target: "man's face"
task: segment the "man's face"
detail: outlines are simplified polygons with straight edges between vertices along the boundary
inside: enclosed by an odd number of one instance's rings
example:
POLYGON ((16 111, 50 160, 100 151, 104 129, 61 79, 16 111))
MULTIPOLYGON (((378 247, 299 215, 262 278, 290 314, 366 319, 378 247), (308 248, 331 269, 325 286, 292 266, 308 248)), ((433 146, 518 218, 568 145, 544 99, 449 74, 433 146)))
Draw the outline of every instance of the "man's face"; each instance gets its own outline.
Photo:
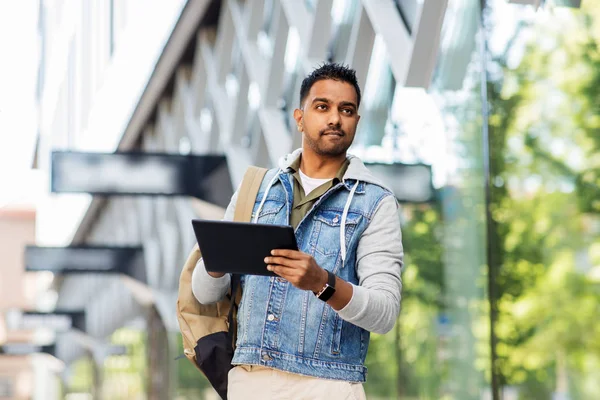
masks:
POLYGON ((345 82, 328 79, 324 79, 314 83, 304 101, 301 109, 295 109, 294 116, 298 126, 298 130, 302 132, 306 151, 306 146, 315 153, 322 156, 333 157, 344 155, 352 143, 355 135, 357 125, 360 118, 357 112, 357 95, 353 86, 345 82))

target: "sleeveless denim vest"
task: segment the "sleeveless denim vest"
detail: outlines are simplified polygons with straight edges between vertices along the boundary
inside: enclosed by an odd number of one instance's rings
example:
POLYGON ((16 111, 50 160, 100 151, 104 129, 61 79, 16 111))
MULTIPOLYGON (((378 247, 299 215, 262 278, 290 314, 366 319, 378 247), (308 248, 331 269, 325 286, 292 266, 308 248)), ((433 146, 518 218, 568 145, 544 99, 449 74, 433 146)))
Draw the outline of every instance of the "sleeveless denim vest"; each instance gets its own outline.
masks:
MULTIPOLYGON (((248 364, 259 365, 302 375, 353 382, 365 382, 367 370, 364 364, 369 343, 369 332, 344 320, 326 303, 316 298, 313 292, 297 289, 282 278, 247 275, 242 277, 243 293, 238 314, 238 328, 237 345, 232 364, 248 364)), ((392 193, 380 186, 351 179, 346 179, 322 195, 296 228, 296 238, 300 250, 311 255, 321 267, 334 273, 346 281, 358 286, 356 270, 356 251, 359 240, 381 201, 392 193)), ((254 208, 253 219, 259 223, 284 225, 288 224, 293 201, 293 177, 291 173, 271 169, 263 180, 254 208)))

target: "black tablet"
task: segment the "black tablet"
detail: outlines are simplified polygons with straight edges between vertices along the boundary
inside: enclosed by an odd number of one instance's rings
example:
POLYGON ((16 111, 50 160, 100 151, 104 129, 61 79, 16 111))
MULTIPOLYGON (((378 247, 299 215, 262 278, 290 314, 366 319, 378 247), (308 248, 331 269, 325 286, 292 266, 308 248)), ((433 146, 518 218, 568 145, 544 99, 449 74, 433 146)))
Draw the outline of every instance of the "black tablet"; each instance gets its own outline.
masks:
POLYGON ((212 272, 275 276, 273 272, 267 270, 264 258, 270 255, 271 251, 275 249, 287 249, 294 250, 298 249, 293 227, 285 225, 276 225, 193 219, 192 224, 204 262, 206 270, 212 272))

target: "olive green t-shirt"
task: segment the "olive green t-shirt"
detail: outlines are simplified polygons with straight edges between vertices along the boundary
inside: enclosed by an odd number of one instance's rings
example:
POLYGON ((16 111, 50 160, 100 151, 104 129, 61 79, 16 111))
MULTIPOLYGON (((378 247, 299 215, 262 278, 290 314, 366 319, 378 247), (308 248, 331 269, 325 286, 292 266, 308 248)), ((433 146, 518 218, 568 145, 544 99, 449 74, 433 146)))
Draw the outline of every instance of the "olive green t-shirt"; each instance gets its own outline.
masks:
POLYGON ((306 196, 302 185, 301 177, 299 173, 301 160, 301 155, 295 162, 290 165, 290 167, 294 172, 293 205, 290 217, 290 225, 295 229, 304 217, 311 209, 317 200, 331 188, 342 181, 344 175, 348 167, 349 163, 348 159, 342 164, 335 177, 329 181, 316 188, 306 196))

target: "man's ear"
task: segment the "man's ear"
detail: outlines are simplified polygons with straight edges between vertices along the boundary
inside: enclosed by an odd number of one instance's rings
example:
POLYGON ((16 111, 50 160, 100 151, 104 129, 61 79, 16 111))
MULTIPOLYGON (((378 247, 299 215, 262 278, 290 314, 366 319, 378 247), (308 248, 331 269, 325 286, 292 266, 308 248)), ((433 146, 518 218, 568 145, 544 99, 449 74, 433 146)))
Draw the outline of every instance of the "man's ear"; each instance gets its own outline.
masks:
POLYGON ((301 132, 303 131, 303 111, 299 109, 295 109, 293 115, 296 122, 298 131, 301 132))

